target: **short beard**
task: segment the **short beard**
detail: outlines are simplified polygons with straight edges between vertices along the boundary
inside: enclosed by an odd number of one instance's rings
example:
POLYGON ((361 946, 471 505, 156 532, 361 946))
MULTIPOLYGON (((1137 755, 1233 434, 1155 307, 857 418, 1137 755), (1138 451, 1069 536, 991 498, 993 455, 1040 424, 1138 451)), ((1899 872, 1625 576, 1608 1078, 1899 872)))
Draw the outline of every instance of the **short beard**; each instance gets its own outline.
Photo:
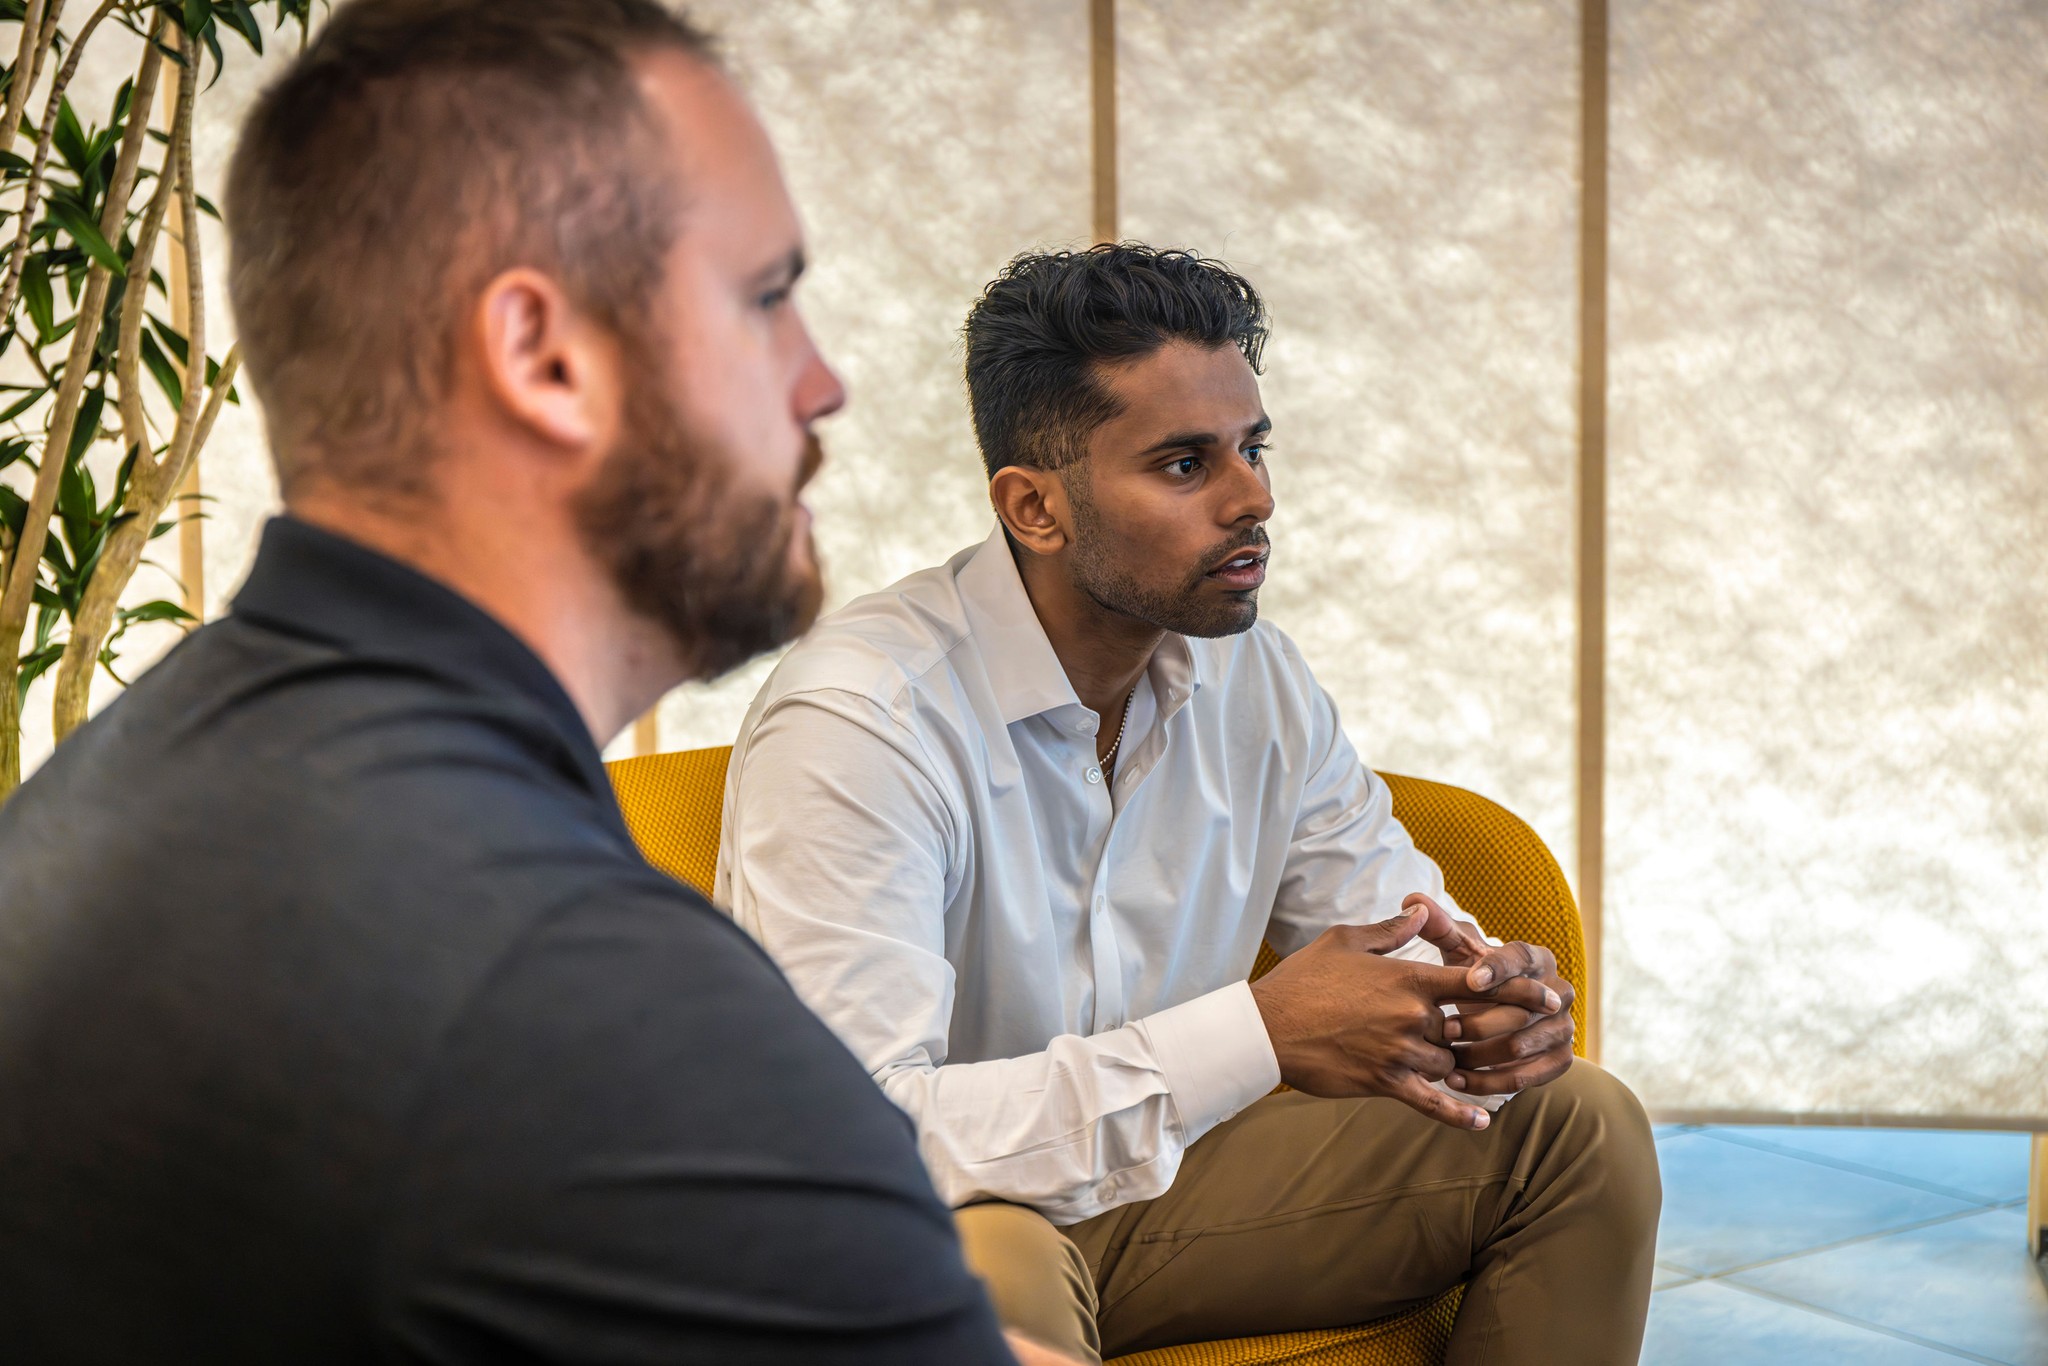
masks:
POLYGON ((795 638, 815 621, 823 600, 820 575, 793 567, 790 552, 798 529, 796 494, 822 460, 813 436, 795 486, 786 498, 736 488, 735 472, 748 456, 699 433, 655 374, 630 374, 620 439, 593 481, 576 499, 573 511, 587 551, 604 566, 630 609, 656 622, 667 635, 692 679, 711 679, 795 638))
POLYGON ((1085 471, 1077 471, 1065 481, 1075 520, 1075 540, 1070 563, 1076 586, 1102 608, 1186 637, 1209 638, 1238 634, 1250 629, 1259 618, 1256 590, 1236 598, 1205 600, 1201 590, 1211 565, 1232 550, 1264 546, 1268 540, 1262 527, 1248 537, 1237 537, 1213 547, 1176 587, 1169 589, 1149 588, 1136 578, 1128 564, 1118 558, 1123 543, 1104 524, 1092 498, 1085 471))

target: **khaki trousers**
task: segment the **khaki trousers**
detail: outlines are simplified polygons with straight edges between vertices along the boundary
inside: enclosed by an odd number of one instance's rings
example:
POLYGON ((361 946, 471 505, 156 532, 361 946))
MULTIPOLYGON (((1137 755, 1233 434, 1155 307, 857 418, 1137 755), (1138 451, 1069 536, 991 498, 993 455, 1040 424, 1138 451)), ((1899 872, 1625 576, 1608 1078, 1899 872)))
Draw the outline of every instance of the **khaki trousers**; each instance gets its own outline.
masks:
POLYGON ((1580 1059, 1557 1081, 1514 1097, 1481 1133, 1454 1131, 1390 1099, 1328 1100, 1286 1091, 1263 1099, 1193 1144, 1168 1192, 1061 1229, 1020 1205, 979 1204, 955 1211, 968 1262, 984 1280, 1004 1325, 1087 1362, 1177 1343, 1356 1324, 1425 1303, 1459 1281, 1469 1282, 1446 1360, 1454 1366, 1513 1363, 1620 1363, 1637 1361, 1647 1312, 1661 1187, 1649 1123, 1631 1092, 1597 1067, 1580 1059))

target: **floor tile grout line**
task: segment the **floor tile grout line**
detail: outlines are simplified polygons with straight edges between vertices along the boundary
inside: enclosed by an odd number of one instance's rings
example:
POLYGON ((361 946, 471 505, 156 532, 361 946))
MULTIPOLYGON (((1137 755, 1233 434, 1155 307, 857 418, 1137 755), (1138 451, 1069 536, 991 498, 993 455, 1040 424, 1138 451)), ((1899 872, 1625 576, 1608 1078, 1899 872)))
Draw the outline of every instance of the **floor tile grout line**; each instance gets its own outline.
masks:
POLYGON ((1682 1263, 1670 1263, 1674 1269, 1696 1275, 1700 1278, 1716 1280, 1769 1266, 1879 1240, 1901 1234, 1909 1233, 1997 1211, 1981 1207, 1947 1213, 1911 1223, 1874 1231, 1716 1271, 1696 1271, 1682 1263))
POLYGON ((1745 1135, 1713 1129, 1694 1131, 1724 1142, 1876 1179, 1880 1179, 1988 1207, 2010 1197, 1986 1197, 1954 1187, 1946 1186, 1845 1159, 1803 1151, 1745 1135))
POLYGON ((1960 1346, 1944 1343, 1805 1302, 1783 1294, 1730 1282, 1728 1288, 1853 1326, 1987 1366, 2011 1366, 2000 1359, 1982 1355, 1960 1346))

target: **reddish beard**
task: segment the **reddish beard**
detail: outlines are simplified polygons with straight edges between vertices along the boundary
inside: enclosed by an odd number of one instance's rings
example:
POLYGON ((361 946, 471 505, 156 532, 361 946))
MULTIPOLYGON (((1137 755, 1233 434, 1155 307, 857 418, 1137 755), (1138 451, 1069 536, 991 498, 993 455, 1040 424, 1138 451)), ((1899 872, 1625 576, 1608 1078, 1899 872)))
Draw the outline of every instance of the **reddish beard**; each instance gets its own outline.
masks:
POLYGON ((822 463, 822 447, 810 434, 797 479, 784 497, 747 487, 738 476, 748 456, 697 430, 659 381, 646 373, 632 377, 619 441, 591 485, 578 496, 574 510, 587 550, 607 568, 628 606, 661 625, 694 679, 710 679, 795 638, 816 620, 824 595, 816 552, 798 506, 798 494, 822 463), (804 538, 802 556, 793 555, 799 534, 804 538))

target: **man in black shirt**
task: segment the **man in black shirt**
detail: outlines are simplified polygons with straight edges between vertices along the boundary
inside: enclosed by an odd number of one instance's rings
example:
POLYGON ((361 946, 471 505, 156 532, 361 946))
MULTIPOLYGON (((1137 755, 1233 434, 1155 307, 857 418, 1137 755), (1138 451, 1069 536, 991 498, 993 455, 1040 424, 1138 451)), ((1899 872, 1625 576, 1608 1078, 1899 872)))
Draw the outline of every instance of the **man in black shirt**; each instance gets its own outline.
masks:
POLYGON ((801 241, 764 133, 698 34, 645 0, 355 0, 254 110, 228 187, 234 305, 287 499, 229 616, 195 634, 74 738, 0 812, 0 1356, 25 1362, 1006 1362, 1011 1360, 898 1112, 732 923, 640 859, 617 812, 597 748, 666 690, 789 636, 815 614, 819 580, 798 492, 820 459, 809 429, 844 398, 790 303, 801 241))

